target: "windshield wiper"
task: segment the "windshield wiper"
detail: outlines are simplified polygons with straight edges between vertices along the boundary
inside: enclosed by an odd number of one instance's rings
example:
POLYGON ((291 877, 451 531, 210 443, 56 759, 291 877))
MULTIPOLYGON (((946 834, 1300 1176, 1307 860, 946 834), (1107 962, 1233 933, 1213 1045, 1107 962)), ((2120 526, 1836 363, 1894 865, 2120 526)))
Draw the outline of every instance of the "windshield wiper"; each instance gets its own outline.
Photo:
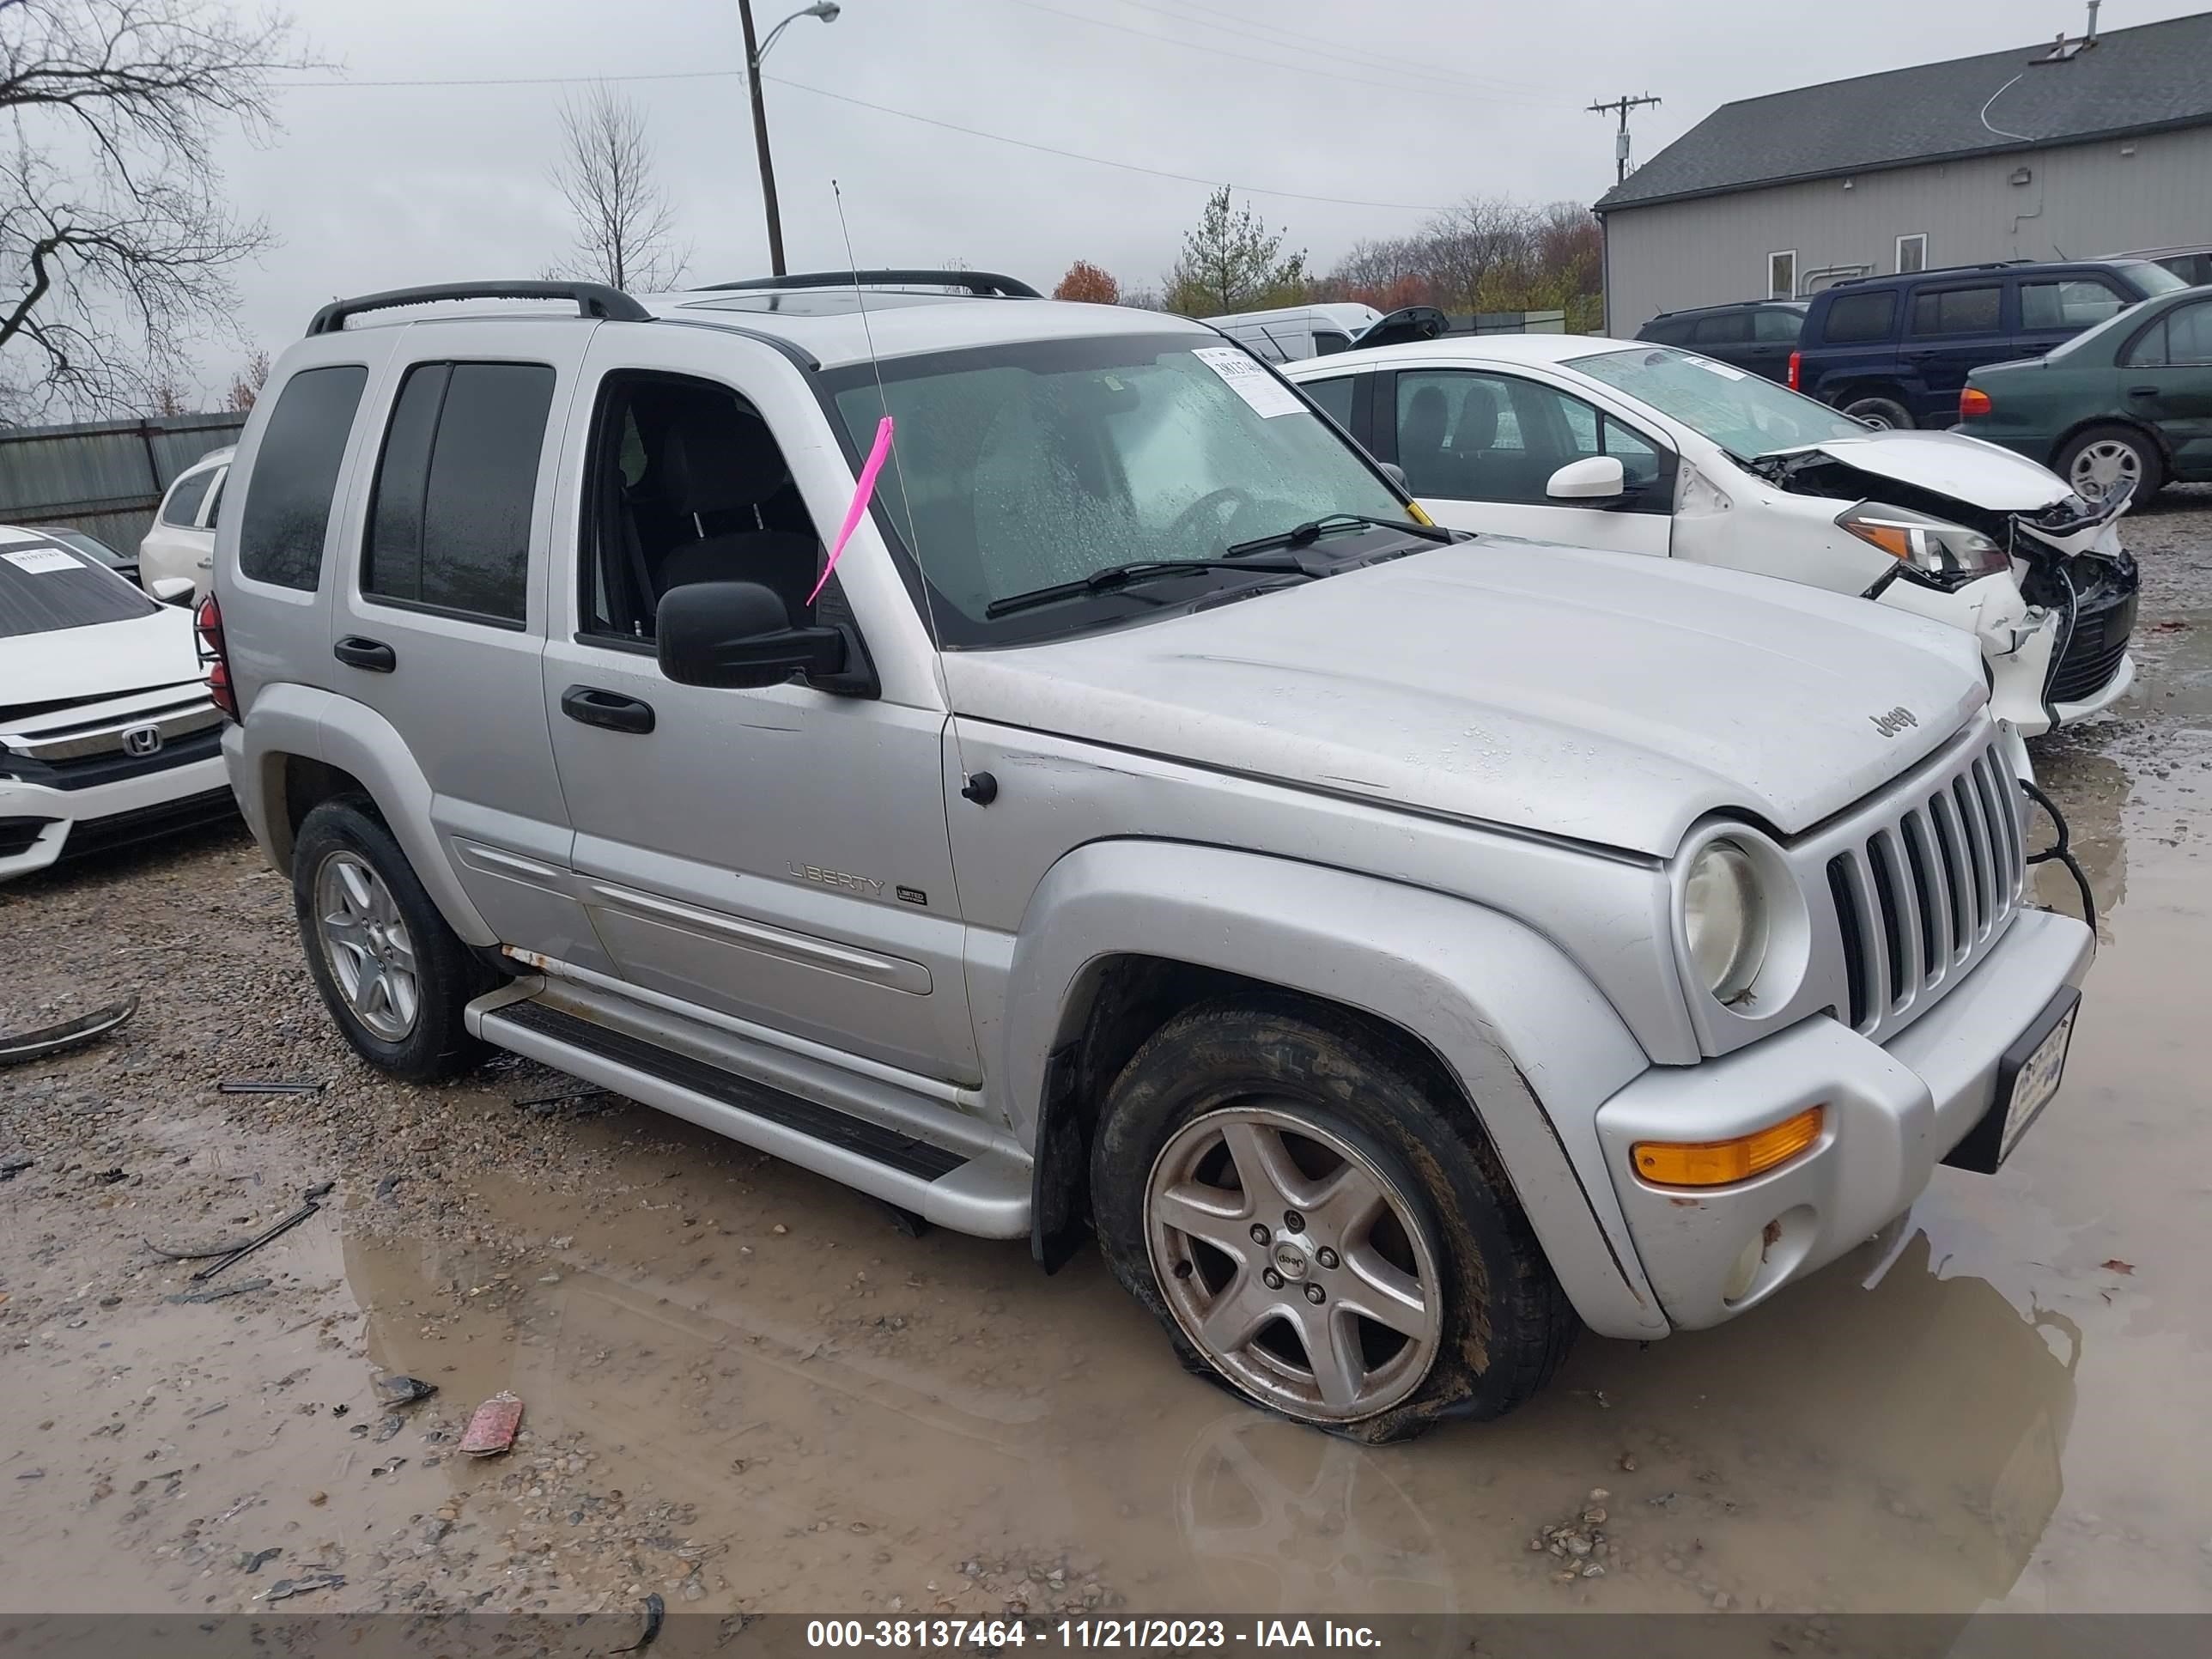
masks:
POLYGON ((1183 574, 1200 571, 1273 572, 1312 578, 1327 573, 1297 560, 1262 561, 1243 558, 1176 561, 1146 560, 1105 567, 1084 578, 1060 583, 993 600, 985 608, 985 617, 991 619, 1064 599, 1113 591, 1133 584, 1183 574))
POLYGON ((1454 533, 1442 526, 1425 526, 1408 520, 1400 520, 1350 513, 1335 513, 1303 522, 1285 532, 1234 544, 1224 550, 1225 556, 1236 557, 1279 548, 1299 548, 1311 544, 1323 535, 1340 529, 1376 527, 1395 530, 1440 544, 1451 542, 1454 533))

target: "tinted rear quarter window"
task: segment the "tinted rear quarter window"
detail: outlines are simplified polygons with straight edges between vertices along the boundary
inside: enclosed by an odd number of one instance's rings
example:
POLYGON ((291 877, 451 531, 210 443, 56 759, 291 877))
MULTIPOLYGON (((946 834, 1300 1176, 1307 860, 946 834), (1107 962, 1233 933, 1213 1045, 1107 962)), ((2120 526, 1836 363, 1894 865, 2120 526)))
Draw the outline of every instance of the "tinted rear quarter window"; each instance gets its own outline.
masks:
POLYGON ((362 573, 363 592, 377 598, 512 625, 525 621, 530 536, 540 456, 556 377, 551 368, 536 363, 419 363, 410 369, 398 398, 378 469, 362 573))
POLYGON ((1894 330, 1898 296, 1893 289, 1840 295, 1832 301, 1826 317, 1822 338, 1828 343, 1854 343, 1887 340, 1894 330))
POLYGON ((238 568, 248 579, 303 591, 313 591, 319 584, 325 538, 347 440, 368 378, 365 366, 343 365, 301 370, 286 383, 260 442, 241 515, 238 568))
POLYGON ((199 511, 216 473, 212 470, 196 473, 188 473, 176 481, 161 507, 160 521, 167 526, 190 527, 196 526, 199 511))
POLYGON ((1990 285, 1981 287, 1920 291, 1914 295, 1909 331, 1917 337, 1997 332, 2000 325, 2002 286, 1990 285))

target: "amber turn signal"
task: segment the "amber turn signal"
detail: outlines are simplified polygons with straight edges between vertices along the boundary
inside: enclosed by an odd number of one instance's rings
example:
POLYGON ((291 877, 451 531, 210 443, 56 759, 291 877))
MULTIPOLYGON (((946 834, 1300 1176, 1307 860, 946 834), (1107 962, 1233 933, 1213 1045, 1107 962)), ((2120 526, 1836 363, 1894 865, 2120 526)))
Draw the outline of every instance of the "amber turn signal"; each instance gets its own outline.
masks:
POLYGON ((1782 1164, 1811 1146, 1820 1137, 1826 1108, 1816 1105, 1777 1124, 1747 1135, 1715 1142, 1678 1143, 1650 1141, 1635 1143, 1632 1154, 1637 1174, 1654 1184, 1688 1187, 1715 1187, 1743 1181, 1782 1164))
POLYGON ((1959 412, 1961 419, 1990 414, 1992 408, 1991 399, 1985 392, 1970 386, 1961 391, 1959 412))

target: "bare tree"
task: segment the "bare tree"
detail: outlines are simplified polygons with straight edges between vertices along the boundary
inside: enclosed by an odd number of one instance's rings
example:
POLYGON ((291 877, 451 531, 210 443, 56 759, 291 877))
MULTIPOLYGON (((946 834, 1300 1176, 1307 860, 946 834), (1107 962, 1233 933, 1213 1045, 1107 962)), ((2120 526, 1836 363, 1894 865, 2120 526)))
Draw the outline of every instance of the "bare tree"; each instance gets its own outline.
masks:
POLYGON ((652 292, 671 289, 682 281, 690 261, 691 248, 674 245, 677 212, 657 177, 655 152, 641 112, 628 99, 602 84, 580 100, 565 103, 561 112, 566 156, 552 172, 553 181, 568 201, 576 224, 575 258, 552 275, 601 282, 618 289, 652 292))
POLYGON ((234 375, 224 399, 224 407, 228 410, 243 413, 252 410, 265 383, 270 368, 270 356, 265 349, 258 349, 251 355, 243 368, 234 375))
POLYGON ((56 406, 82 413, 141 408, 190 372, 188 345, 201 335, 234 336, 231 271, 271 240, 263 223, 238 218, 225 202, 212 151, 222 133, 236 128, 260 137, 273 126, 270 72, 307 64, 290 50, 290 21, 279 13, 244 19, 220 0, 0 0, 0 110, 7 117, 0 146, 0 418, 18 418, 56 406))

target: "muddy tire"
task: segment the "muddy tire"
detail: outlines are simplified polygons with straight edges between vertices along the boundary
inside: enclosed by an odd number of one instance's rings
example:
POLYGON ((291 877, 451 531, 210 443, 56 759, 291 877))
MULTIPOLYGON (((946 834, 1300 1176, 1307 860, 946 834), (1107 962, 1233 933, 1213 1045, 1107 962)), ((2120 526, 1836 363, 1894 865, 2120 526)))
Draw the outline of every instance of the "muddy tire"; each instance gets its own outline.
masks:
POLYGON ((1473 1115, 1425 1053, 1359 1021, 1298 1004, 1243 1000, 1203 1004, 1171 1018, 1143 1045, 1110 1088, 1092 1152, 1092 1199, 1101 1249, 1119 1282, 1161 1321, 1184 1364, 1263 1407, 1358 1441, 1374 1444, 1411 1438, 1444 1417, 1496 1418, 1531 1397, 1558 1369, 1579 1325, 1473 1115))
POLYGON ((1917 424, 1909 409, 1898 398, 1881 393, 1867 392, 1849 394, 1838 403, 1843 412, 1854 418, 1873 422, 1887 429, 1913 430, 1917 424))
POLYGON ((2143 431, 2130 426, 2109 423, 2088 427, 2067 441, 2054 458, 2052 467, 2083 500, 2095 502, 2118 484, 2133 483, 2136 504, 2148 501, 2165 484, 2164 457, 2158 443, 2143 431))
POLYGON ((364 797, 328 800, 312 810, 300 827, 293 858, 295 915, 310 970, 336 1024, 353 1048, 380 1070, 407 1081, 429 1083, 447 1079, 484 1059, 489 1049, 465 1031, 465 1004, 496 982, 495 972, 469 951, 441 916, 396 841, 364 797))

